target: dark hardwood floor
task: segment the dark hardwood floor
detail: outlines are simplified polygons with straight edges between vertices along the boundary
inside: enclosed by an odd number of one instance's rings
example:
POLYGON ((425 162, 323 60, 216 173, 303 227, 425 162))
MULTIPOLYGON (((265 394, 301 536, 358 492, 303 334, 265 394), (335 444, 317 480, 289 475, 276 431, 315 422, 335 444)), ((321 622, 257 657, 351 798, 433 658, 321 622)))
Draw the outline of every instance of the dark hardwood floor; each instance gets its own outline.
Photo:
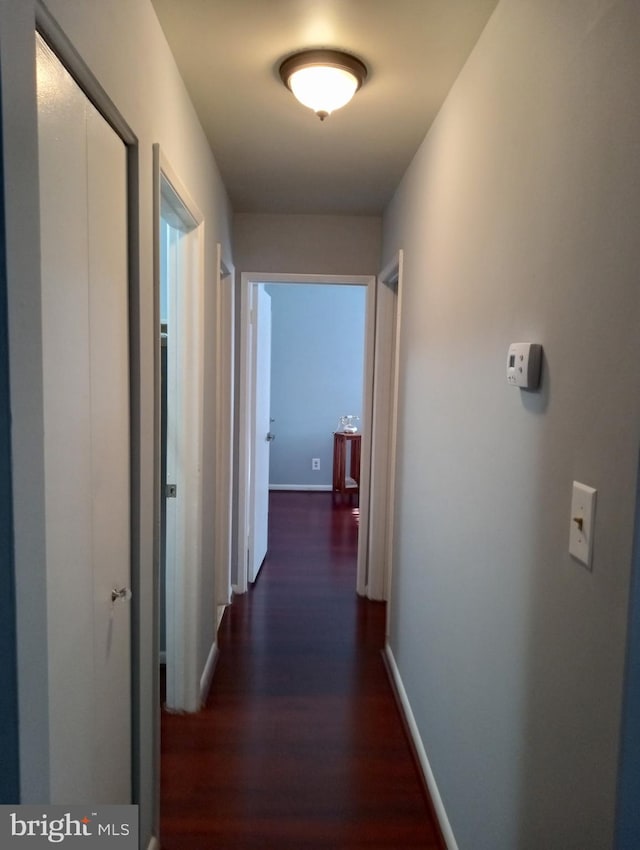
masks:
POLYGON ((443 843, 422 786, 383 663, 385 605, 358 598, 355 592, 357 513, 348 498, 334 507, 331 494, 276 492, 270 496, 270 551, 254 587, 227 609, 219 633, 220 655, 206 709, 195 715, 162 715, 161 845, 164 850, 253 849, 293 850, 377 848, 444 850, 443 843))

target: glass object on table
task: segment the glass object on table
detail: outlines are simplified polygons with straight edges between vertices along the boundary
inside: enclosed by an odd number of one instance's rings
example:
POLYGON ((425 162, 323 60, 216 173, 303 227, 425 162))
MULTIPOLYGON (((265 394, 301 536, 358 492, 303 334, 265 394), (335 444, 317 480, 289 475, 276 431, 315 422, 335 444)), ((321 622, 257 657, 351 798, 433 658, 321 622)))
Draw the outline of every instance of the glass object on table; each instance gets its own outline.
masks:
POLYGON ((355 415, 344 415, 340 417, 337 431, 344 433, 356 433, 358 429, 359 416, 355 415))

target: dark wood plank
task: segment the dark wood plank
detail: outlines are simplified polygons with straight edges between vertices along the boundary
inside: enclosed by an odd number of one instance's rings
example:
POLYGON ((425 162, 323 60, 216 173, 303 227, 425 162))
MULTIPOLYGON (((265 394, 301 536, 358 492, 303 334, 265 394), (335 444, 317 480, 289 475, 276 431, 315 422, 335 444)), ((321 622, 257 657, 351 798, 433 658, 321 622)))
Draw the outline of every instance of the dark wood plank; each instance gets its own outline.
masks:
POLYGON ((220 655, 210 696, 203 711, 195 715, 162 715, 162 754, 161 843, 164 850, 205 850, 209 848, 275 850, 374 848, 441 850, 445 848, 425 794, 380 654, 384 641, 385 605, 357 598, 355 584, 358 510, 351 504, 332 504, 331 493, 276 493, 270 499, 270 551, 254 588, 228 608, 219 632, 220 655))

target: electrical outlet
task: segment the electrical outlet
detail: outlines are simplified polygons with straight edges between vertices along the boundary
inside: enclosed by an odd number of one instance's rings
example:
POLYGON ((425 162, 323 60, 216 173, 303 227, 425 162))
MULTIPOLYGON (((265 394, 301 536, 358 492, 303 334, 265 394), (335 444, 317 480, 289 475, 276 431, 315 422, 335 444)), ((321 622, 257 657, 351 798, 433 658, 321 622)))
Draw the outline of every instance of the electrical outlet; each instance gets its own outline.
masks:
POLYGON ((312 458, 311 465, 312 471, 316 471, 320 470, 320 458, 312 458))

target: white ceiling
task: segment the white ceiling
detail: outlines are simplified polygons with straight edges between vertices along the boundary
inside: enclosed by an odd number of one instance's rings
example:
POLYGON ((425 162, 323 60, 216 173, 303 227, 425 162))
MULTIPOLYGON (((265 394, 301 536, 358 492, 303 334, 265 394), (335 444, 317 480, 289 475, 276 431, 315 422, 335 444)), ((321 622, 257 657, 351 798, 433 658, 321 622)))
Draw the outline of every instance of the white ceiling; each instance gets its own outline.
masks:
POLYGON ((152 0, 160 21, 213 150, 236 212, 380 214, 393 192, 486 23, 498 0, 152 0), (310 111, 298 104, 277 77, 281 58, 298 49, 321 46, 343 48, 358 55, 367 65, 370 77, 351 103, 322 122, 310 111))

